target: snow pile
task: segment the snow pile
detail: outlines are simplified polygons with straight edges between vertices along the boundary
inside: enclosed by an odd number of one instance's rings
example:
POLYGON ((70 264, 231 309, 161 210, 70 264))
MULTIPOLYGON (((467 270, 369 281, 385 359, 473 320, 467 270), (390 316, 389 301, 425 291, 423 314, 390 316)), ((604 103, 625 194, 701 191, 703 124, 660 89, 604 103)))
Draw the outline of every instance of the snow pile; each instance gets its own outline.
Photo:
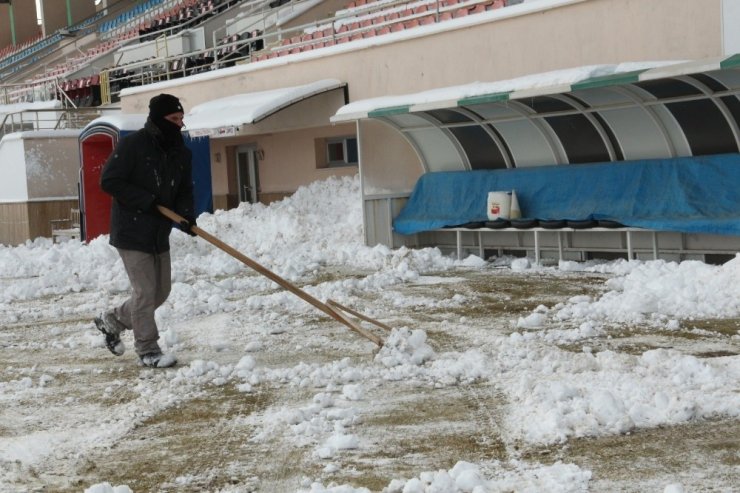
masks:
POLYGON ((504 353, 499 356, 503 371, 508 377, 504 384, 510 403, 506 421, 511 435, 529 443, 559 443, 573 437, 596 436, 624 433, 636 428, 648 428, 722 416, 740 417, 740 395, 736 391, 736 382, 740 380, 740 366, 736 357, 701 359, 674 351, 661 349, 648 351, 639 356, 605 351, 595 354, 586 353, 574 354, 554 349, 524 349, 530 347, 509 341, 504 353))
POLYGON ((107 482, 96 484, 84 490, 84 493, 134 493, 127 485, 113 486, 107 482))
MULTIPOLYGON (((405 248, 393 250, 381 245, 370 247, 362 245, 362 212, 359 188, 359 177, 328 178, 300 188, 294 195, 269 206, 243 203, 237 209, 201 215, 198 220, 203 229, 289 281, 293 282, 312 275, 326 265, 370 270, 369 276, 319 284, 306 290, 319 299, 348 300, 352 293, 375 292, 392 285, 417 279, 422 272, 448 269, 458 264, 437 249, 412 250, 405 248)), ((112 294, 126 292, 130 286, 116 250, 108 244, 108 236, 102 236, 86 244, 74 241, 54 244, 49 239, 40 239, 12 248, 0 245, 0 278, 15 279, 0 292, 0 302, 34 299, 38 297, 101 289, 112 294)), ((272 283, 267 279, 256 275, 247 266, 201 239, 195 239, 175 231, 171 234, 173 286, 168 302, 158 311, 158 320, 164 320, 176 314, 182 318, 235 310, 232 293, 250 290, 264 290, 272 283)), ((247 302, 250 308, 267 310, 282 307, 302 311, 313 309, 292 294, 282 291, 269 295, 252 297, 247 302)), ((83 306, 78 311, 97 311, 106 307, 98 302, 97 307, 83 306)))
POLYGON ((740 315, 740 267, 740 253, 732 260, 720 266, 709 265, 696 261, 686 261, 681 263, 667 262, 661 260, 635 264, 627 274, 610 279, 605 286, 611 290, 595 301, 579 298, 561 307, 556 307, 555 318, 559 320, 597 320, 620 323, 665 322, 667 318, 705 318, 736 317, 740 315))
POLYGON ((573 262, 560 262, 559 270, 569 272, 587 272, 610 273, 616 275, 605 282, 605 293, 596 299, 586 295, 577 295, 550 308, 540 305, 528 315, 518 317, 514 325, 523 332, 511 335, 520 340, 541 340, 557 343, 565 343, 607 335, 609 331, 607 326, 621 327, 625 324, 633 324, 663 330, 678 330, 681 325, 680 320, 731 318, 740 316, 740 284, 736 280, 740 278, 740 253, 735 258, 719 266, 693 261, 679 263, 660 260, 647 262, 636 261, 592 262, 577 265, 573 262))
POLYGON ((546 491, 552 493, 586 491, 591 475, 590 471, 584 471, 575 465, 558 463, 548 466, 528 466, 515 461, 505 465, 497 461, 492 465, 495 472, 491 479, 486 479, 486 475, 481 471, 479 466, 460 460, 450 471, 427 472, 406 482, 396 480, 383 490, 384 493, 426 493, 441 492, 458 493, 496 491, 514 491, 524 493, 536 493, 546 491))
POLYGON ((269 422, 263 422, 261 427, 251 439, 256 442, 266 442, 277 436, 290 439, 298 447, 313 447, 313 453, 316 458, 324 460, 333 458, 343 450, 360 448, 360 439, 350 431, 353 426, 361 421, 359 410, 352 405, 351 401, 331 392, 316 393, 308 404, 300 407, 289 407, 271 408, 264 411, 265 415, 269 415, 269 422))
POLYGON ((401 365, 420 365, 434 357, 434 350, 426 343, 427 335, 423 330, 417 329, 412 331, 407 328, 400 329, 394 329, 387 338, 375 359, 378 362, 389 368, 401 365))
MULTIPOLYGON (((299 188, 292 196, 268 205, 243 203, 236 209, 201 215, 197 222, 202 228, 288 280, 295 280, 323 265, 349 265, 361 269, 381 270, 395 275, 401 279, 407 279, 410 271, 450 268, 455 263, 435 249, 415 250, 404 249, 392 250, 381 245, 370 247, 362 246, 362 211, 358 176, 340 178, 334 177, 299 188)), ((178 266, 197 274, 206 274, 210 276, 231 275, 245 267, 239 262, 201 240, 193 250, 190 237, 172 233, 174 260, 185 265, 178 266), (183 258, 179 252, 187 252, 183 258)))
MULTIPOLYGON (((588 491, 588 483, 591 477, 591 472, 582 470, 576 465, 558 463, 548 466, 527 465, 516 460, 506 463, 495 461, 490 468, 495 471, 492 475, 484 473, 478 465, 459 460, 449 471, 423 472, 419 477, 406 480, 393 479, 381 492, 387 493, 476 493, 514 491, 521 493, 570 493, 588 491)), ((346 485, 325 487, 322 483, 315 482, 307 490, 301 489, 298 493, 370 493, 366 488, 355 488, 346 485)))
POLYGON ((109 246, 107 237, 99 237, 88 244, 72 241, 54 245, 50 239, 39 238, 16 247, 8 247, 0 245, 0 278, 14 279, 13 283, 5 286, 0 295, 0 302, 33 299, 39 297, 101 288, 110 291, 121 291, 128 288, 128 280, 117 252, 109 246))

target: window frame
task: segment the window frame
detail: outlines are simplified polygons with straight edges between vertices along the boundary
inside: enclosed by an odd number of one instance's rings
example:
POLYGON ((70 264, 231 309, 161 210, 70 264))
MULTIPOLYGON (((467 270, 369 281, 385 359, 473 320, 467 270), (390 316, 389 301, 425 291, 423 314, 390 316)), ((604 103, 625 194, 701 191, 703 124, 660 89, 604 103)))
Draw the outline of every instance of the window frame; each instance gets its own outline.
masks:
POLYGON ((333 168, 349 166, 358 166, 359 162, 359 155, 357 147, 357 137, 354 135, 345 135, 343 136, 328 137, 324 139, 324 167, 329 168, 333 168), (340 160, 330 160, 330 146, 342 143, 342 151, 344 158, 340 160), (349 150, 348 141, 353 139, 355 142, 355 154, 357 157, 357 161, 349 161, 349 150))

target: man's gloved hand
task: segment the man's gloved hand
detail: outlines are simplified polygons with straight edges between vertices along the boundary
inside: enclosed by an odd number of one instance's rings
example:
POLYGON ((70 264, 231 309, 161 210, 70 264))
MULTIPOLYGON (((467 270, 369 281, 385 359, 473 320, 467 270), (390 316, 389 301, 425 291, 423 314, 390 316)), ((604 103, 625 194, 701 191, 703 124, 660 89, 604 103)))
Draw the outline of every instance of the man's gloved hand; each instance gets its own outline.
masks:
POLYGON ((192 231, 192 227, 197 226, 195 217, 186 218, 181 221, 179 225, 182 231, 192 236, 197 236, 196 233, 192 231))

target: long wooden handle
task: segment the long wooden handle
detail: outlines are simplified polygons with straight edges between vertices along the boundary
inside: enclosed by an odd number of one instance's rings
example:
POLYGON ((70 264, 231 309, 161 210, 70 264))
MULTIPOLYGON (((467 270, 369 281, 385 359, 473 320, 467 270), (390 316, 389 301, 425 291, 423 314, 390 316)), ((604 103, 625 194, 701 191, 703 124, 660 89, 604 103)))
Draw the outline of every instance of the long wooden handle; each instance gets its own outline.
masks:
MULTIPOLYGON (((370 340, 379 346, 383 345, 382 339, 374 334, 368 332, 326 304, 312 296, 278 275, 197 226, 192 226, 191 231, 210 243, 242 262, 251 268, 325 313, 337 321, 370 340)), ((181 216, 165 207, 158 205, 157 207, 160 213, 178 224, 186 220, 181 216)))
POLYGON ((393 330, 391 327, 385 324, 352 309, 333 300, 329 299, 326 304, 334 308, 349 313, 360 319, 373 324, 390 332, 393 330))

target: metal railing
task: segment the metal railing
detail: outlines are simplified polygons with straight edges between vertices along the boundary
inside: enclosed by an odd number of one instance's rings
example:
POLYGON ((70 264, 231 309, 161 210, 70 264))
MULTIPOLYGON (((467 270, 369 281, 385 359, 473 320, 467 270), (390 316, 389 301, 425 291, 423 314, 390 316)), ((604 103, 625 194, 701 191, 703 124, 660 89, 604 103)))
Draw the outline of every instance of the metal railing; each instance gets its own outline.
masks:
POLYGON ((11 133, 41 130, 82 129, 93 120, 106 114, 119 113, 119 108, 102 108, 98 107, 76 108, 59 108, 24 110, 6 114, 0 121, 0 138, 11 133))
MULTIPOLYGON (((220 44, 216 42, 218 32, 225 32, 229 26, 223 26, 213 31, 215 46, 182 54, 159 56, 151 59, 118 65, 100 72, 101 104, 106 105, 118 101, 122 89, 144 85, 251 62, 259 55, 261 60, 266 56, 273 57, 301 51, 309 45, 321 46, 359 38, 372 31, 399 23, 416 21, 424 17, 433 16, 435 21, 440 21, 446 13, 481 4, 488 4, 493 0, 462 0, 456 3, 445 0, 401 0, 372 2, 359 7, 338 11, 337 15, 288 28, 277 26, 278 10, 298 7, 311 0, 299 1, 270 8, 271 0, 256 0, 232 5, 224 12, 238 10, 241 18, 255 16, 258 20, 240 27, 235 34, 251 36, 220 44), (395 12, 399 13, 391 20, 377 21, 379 14, 387 15, 395 12)), ((159 36, 166 46, 168 33, 178 33, 202 22, 204 16, 197 16, 182 24, 165 28, 160 31, 147 33, 144 37, 159 36)), ((44 93, 50 95, 57 93, 57 88, 44 93)), ((516 3, 508 0, 505 5, 516 3)), ((0 92, 0 104, 4 96, 0 92)), ((139 36, 130 39, 135 41, 139 36)))
POLYGON ((55 93, 57 85, 55 80, 38 83, 30 83, 8 84, 0 86, 0 105, 10 105, 20 103, 43 101, 48 101, 57 98, 55 93))
POLYGON ((238 6, 251 8, 243 17, 249 14, 261 14, 258 20, 244 27, 236 33, 241 35, 255 31, 263 31, 257 35, 235 41, 218 44, 212 47, 182 54, 119 65, 105 71, 110 86, 102 91, 110 94, 109 102, 116 102, 122 89, 186 76, 232 66, 236 64, 249 63, 259 54, 282 50, 281 41, 309 31, 323 31, 330 28, 330 33, 320 39, 313 39, 290 44, 298 47, 324 40, 336 41, 343 37, 361 33, 379 26, 359 26, 355 29, 345 30, 342 26, 350 26, 356 21, 375 16, 380 12, 395 8, 401 10, 423 4, 432 6, 426 13, 411 13, 409 17, 398 20, 411 19, 432 14, 439 15, 444 12, 470 5, 488 2, 492 0, 474 0, 462 1, 458 4, 446 6, 442 0, 397 0, 390 2, 374 2, 358 8, 344 10, 338 15, 288 28, 269 30, 272 26, 265 23, 268 16, 288 7, 293 8, 305 2, 297 2, 268 9, 270 0, 265 0, 238 6), (185 64, 173 70, 173 62, 190 58, 192 60, 205 60, 201 63, 190 65, 185 64), (259 50, 253 48, 261 45, 259 50))

